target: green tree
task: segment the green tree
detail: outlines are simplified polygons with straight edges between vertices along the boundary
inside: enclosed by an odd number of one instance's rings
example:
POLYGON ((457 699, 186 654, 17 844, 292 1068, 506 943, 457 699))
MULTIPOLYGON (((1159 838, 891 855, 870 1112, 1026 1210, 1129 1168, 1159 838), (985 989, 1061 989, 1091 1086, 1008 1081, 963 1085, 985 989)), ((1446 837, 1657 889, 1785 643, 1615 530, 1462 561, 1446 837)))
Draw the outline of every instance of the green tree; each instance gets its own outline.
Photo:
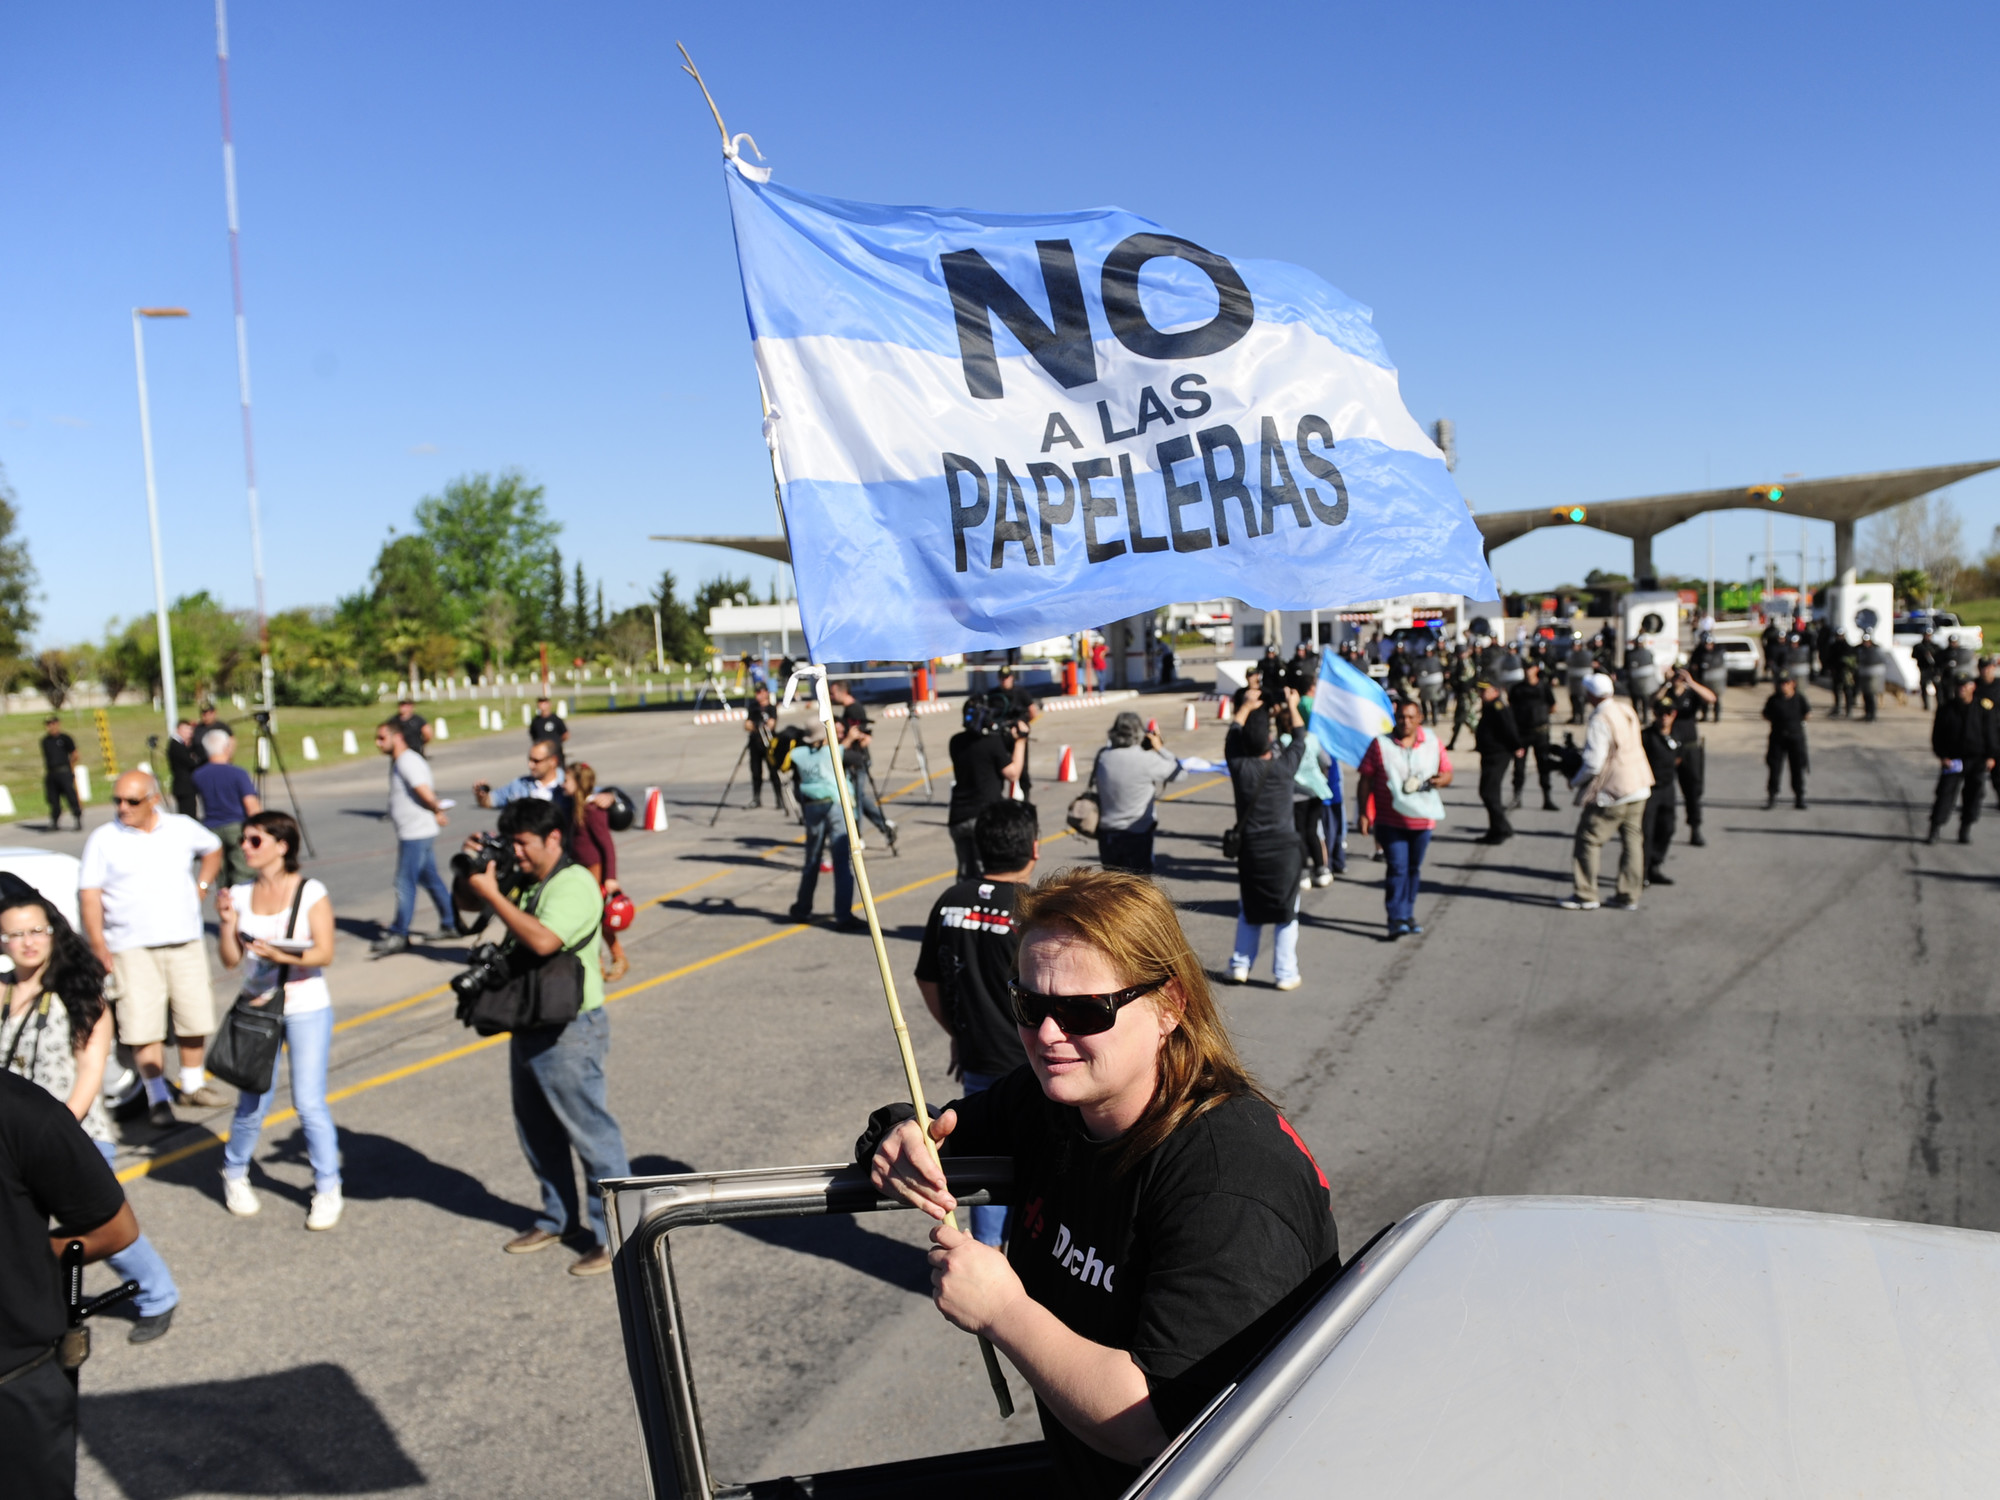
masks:
POLYGON ((62 711, 78 676, 76 665, 69 651, 59 649, 48 649, 39 653, 33 661, 32 680, 47 700, 53 710, 62 711))
POLYGON ((572 656, 582 656, 587 654, 590 634, 589 623, 588 592, 583 565, 580 560, 575 564, 573 602, 568 639, 572 656))
POLYGON ((11 678, 19 675, 19 664, 39 619, 33 604, 37 575, 25 540, 15 535, 18 522, 18 498, 7 481, 4 467, 0 467, 0 671, 11 678))
POLYGON ((540 635, 549 642, 557 655, 567 639, 567 617, 565 609, 565 596, 566 582, 560 550, 552 547, 550 555, 546 602, 540 635))
POLYGON ((444 597, 446 620, 453 629, 465 627, 496 589, 522 601, 534 597, 536 582, 555 555, 554 540, 561 528, 546 512, 543 486, 529 483, 519 471, 511 470, 496 475, 468 474, 449 483, 440 495, 423 497, 414 508, 417 533, 430 547, 434 557, 436 582, 444 597))
POLYGON ((694 618, 688 605, 679 600, 677 593, 678 581, 672 570, 663 570, 653 592, 653 601, 660 614, 660 632, 662 648, 669 660, 684 662, 700 662, 705 658, 706 640, 700 624, 694 618))
POLYGON ((277 701, 286 706, 362 706, 374 702, 375 694, 363 671, 363 641, 344 605, 333 609, 292 609, 270 617, 268 622, 277 701))
POLYGON ((419 661, 420 652, 434 658, 433 638, 449 632, 450 612, 442 592, 437 555, 430 541, 422 535, 392 536, 379 553, 371 577, 370 606, 374 644, 383 657, 395 664, 398 676, 418 678, 426 663, 419 661))

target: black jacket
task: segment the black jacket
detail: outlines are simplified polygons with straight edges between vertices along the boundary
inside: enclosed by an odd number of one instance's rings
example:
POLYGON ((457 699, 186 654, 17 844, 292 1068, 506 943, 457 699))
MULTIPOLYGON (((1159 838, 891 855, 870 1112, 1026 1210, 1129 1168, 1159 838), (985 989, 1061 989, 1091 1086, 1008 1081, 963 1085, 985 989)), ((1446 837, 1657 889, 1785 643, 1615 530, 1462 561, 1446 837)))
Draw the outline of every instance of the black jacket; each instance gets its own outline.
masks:
POLYGON ((1491 756, 1510 757, 1524 746, 1524 742, 1512 713, 1492 711, 1500 706, 1496 705, 1484 706, 1475 733, 1475 747, 1482 757, 1491 756))
POLYGON ((1954 695, 1942 699, 1936 712, 1931 739, 1932 751, 1941 759, 1964 760, 1967 771, 1976 773, 1983 770, 1985 759, 1996 757, 1994 717, 1983 710, 1977 696, 1968 704, 1954 695))
POLYGON ((1774 692, 1767 700, 1762 714, 1771 724, 1770 739, 1774 742, 1805 742, 1804 720, 1811 714, 1810 704, 1802 693, 1794 692, 1790 697, 1774 692))
POLYGON ((1653 799, 1663 802, 1673 801, 1676 782, 1676 769, 1679 758, 1679 746, 1676 740, 1661 731, 1657 723, 1649 723, 1642 732, 1641 743, 1654 779, 1653 799))
POLYGON ((1514 722, 1524 742, 1546 732, 1556 700, 1554 689, 1544 676, 1542 681, 1533 683, 1523 680, 1510 688, 1509 699, 1514 722))
POLYGON ((167 759, 170 776, 170 793, 177 798, 194 793, 193 771, 206 760, 176 735, 167 739, 167 759))

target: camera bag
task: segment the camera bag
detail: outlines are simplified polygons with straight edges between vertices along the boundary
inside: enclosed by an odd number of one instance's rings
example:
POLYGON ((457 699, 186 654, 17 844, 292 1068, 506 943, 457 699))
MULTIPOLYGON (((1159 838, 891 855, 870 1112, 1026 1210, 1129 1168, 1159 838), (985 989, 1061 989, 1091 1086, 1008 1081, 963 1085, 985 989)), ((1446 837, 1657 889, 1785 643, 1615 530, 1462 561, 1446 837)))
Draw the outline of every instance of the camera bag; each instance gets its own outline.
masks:
MULTIPOLYGON (((239 996, 210 1041, 205 1061, 208 1072, 246 1093, 265 1094, 273 1088, 277 1056, 284 1039, 285 998, 292 965, 279 965, 273 993, 261 1001, 246 993, 239 996)), ((286 924, 285 936, 294 937, 307 878, 301 873, 286 924)))
MULTIPOLYGON (((516 971, 506 982, 459 1002, 458 1018, 481 1036, 561 1028, 579 1016, 584 996, 584 968, 580 954, 600 929, 594 923, 577 942, 539 961, 517 945, 513 950, 516 971)), ((566 863, 539 887, 528 912, 534 915, 549 884, 567 868, 583 868, 566 863)))

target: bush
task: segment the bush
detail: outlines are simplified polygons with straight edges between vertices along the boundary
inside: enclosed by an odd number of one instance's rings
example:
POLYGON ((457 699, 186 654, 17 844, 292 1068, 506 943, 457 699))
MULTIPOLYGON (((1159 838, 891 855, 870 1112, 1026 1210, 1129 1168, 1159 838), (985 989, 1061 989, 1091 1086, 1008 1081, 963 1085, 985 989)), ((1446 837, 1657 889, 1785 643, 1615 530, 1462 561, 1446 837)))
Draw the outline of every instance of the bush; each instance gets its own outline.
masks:
POLYGON ((280 707, 363 707, 375 704, 377 696, 372 685, 355 674, 323 674, 306 671, 274 674, 274 693, 280 707))

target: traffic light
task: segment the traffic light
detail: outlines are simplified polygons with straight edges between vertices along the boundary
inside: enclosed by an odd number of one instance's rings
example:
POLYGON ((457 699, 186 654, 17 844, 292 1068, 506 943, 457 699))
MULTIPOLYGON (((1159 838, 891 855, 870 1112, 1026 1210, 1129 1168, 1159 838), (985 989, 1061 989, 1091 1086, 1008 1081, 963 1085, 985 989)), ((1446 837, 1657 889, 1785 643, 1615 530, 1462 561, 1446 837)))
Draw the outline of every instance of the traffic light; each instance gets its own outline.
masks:
POLYGON ((1779 504, 1783 502, 1785 491, 1783 485, 1768 485, 1754 487, 1748 492, 1753 496, 1774 504, 1779 504))
POLYGON ((1586 507, 1580 506, 1552 508, 1552 513, 1557 519, 1574 524, 1581 524, 1586 521, 1587 513, 1586 507))

